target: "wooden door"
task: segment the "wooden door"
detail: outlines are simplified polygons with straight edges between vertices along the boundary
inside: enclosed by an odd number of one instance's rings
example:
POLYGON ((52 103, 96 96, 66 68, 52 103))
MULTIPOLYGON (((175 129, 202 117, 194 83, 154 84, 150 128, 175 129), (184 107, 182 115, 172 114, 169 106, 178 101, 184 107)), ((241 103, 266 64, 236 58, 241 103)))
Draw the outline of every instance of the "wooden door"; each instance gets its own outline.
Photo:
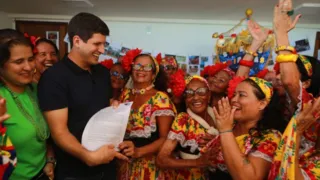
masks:
POLYGON ((45 22, 27 21, 26 21, 16 21, 16 29, 21 32, 23 33, 27 33, 31 36, 35 36, 43 38, 50 38, 57 44, 61 59, 68 51, 68 44, 64 42, 64 38, 67 33, 67 29, 68 25, 67 23, 45 22))
POLYGON ((320 53, 319 55, 318 53, 320 49, 320 32, 317 32, 315 43, 314 52, 314 57, 319 59, 320 61, 320 58, 317 57, 320 57, 320 53))

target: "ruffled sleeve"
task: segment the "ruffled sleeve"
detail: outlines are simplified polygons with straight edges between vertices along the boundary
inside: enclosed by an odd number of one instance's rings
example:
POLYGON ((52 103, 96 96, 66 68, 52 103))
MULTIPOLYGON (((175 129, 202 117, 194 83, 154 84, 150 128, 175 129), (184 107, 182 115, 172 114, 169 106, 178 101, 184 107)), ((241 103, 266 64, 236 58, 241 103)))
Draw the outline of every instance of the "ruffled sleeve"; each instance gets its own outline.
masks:
POLYGON ((168 139, 175 140, 177 140, 181 146, 185 148, 185 147, 189 146, 190 147, 190 151, 191 153, 195 152, 198 148, 198 139, 202 137, 205 133, 205 129, 204 128, 200 128, 198 127, 199 125, 193 121, 191 117, 186 113, 180 113, 175 119, 171 127, 171 129, 168 135, 168 139))
POLYGON ((274 130, 270 130, 269 133, 265 134, 263 140, 261 140, 259 141, 257 146, 249 155, 256 157, 261 158, 269 162, 272 162, 274 155, 275 152, 277 148, 281 138, 281 133, 278 131, 274 130))
POLYGON ((175 107, 168 96, 168 95, 162 92, 158 92, 155 96, 154 99, 154 103, 152 107, 152 117, 163 116, 175 116, 176 114, 176 109, 175 107))

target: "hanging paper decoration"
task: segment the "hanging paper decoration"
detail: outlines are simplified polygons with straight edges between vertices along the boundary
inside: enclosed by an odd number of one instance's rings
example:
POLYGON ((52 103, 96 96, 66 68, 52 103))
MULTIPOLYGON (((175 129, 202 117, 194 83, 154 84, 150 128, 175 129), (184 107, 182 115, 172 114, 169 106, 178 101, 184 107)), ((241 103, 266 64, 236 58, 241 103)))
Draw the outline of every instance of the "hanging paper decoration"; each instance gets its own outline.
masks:
MULTIPOLYGON (((248 50, 251 44, 253 39, 249 32, 248 28, 239 32, 237 35, 236 31, 241 25, 249 20, 253 21, 252 17, 253 13, 252 9, 246 9, 246 17, 240 20, 241 21, 228 31, 220 34, 216 32, 212 36, 212 38, 216 38, 217 40, 215 47, 215 51, 217 56, 216 62, 220 62, 224 63, 228 62, 231 63, 230 68, 235 70, 239 67, 238 63, 240 59, 242 59, 245 54, 245 50, 248 50)), ((270 30, 267 40, 263 43, 258 52, 258 56, 254 60, 254 66, 250 72, 250 77, 256 74, 260 71, 266 68, 268 61, 272 60, 272 53, 274 49, 275 41, 274 33, 270 30)))

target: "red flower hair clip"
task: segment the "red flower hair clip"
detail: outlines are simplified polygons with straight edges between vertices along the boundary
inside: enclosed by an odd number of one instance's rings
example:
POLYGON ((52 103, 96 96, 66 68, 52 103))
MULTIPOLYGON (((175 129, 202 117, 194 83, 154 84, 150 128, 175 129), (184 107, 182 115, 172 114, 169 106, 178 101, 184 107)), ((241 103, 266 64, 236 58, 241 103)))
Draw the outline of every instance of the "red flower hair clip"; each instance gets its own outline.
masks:
POLYGON ((101 62, 99 63, 108 69, 110 70, 112 67, 114 63, 112 59, 106 59, 101 62))
POLYGON ((243 77, 235 76, 237 77, 235 77, 229 81, 229 85, 227 90, 228 92, 228 98, 230 99, 234 96, 235 90, 238 84, 245 80, 247 78, 243 77))
POLYGON ((134 58, 137 57, 140 53, 141 55, 142 50, 137 48, 135 49, 134 49, 127 51, 128 52, 124 55, 126 56, 123 56, 122 65, 124 69, 126 72, 130 72, 132 67, 131 68, 134 58))
POLYGON ((182 69, 178 69, 175 73, 170 76, 170 80, 168 86, 169 87, 168 92, 173 94, 176 97, 180 97, 182 96, 186 86, 185 79, 185 74, 183 70, 182 69))
POLYGON ((33 46, 33 52, 34 54, 37 53, 36 44, 37 40, 41 39, 40 38, 40 37, 33 36, 29 36, 28 33, 24 33, 24 36, 28 39, 29 39, 33 46))
POLYGON ((155 58, 159 65, 161 64, 162 60, 162 54, 160 52, 155 58))

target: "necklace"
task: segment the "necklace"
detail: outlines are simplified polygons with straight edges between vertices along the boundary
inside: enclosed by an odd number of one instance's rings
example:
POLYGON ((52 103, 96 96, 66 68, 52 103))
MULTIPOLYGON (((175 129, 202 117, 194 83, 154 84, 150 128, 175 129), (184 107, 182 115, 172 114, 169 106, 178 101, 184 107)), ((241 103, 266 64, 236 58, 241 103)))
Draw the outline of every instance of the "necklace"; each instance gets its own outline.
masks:
MULTIPOLYGON (((194 113, 188 108, 187 111, 188 114, 196 121, 207 130, 208 133, 213 135, 217 135, 219 134, 218 130, 214 128, 215 127, 209 125, 205 120, 196 114, 194 113)), ((210 107, 208 107, 207 110, 207 112, 212 119, 215 124, 215 117, 213 113, 213 109, 210 107)))
POLYGON ((33 116, 26 110, 21 101, 19 98, 19 95, 10 90, 7 86, 2 86, 9 92, 18 108, 21 114, 28 120, 29 120, 36 130, 36 135, 38 140, 40 141, 44 141, 48 138, 50 134, 48 128, 48 127, 36 101, 34 95, 32 95, 30 87, 26 88, 26 93, 28 96, 32 104, 34 112, 35 112, 35 116, 33 116))
POLYGON ((154 86, 154 84, 152 84, 146 88, 140 89, 132 89, 131 91, 133 95, 136 94, 141 94, 141 95, 145 94, 146 91, 151 90, 154 86))

